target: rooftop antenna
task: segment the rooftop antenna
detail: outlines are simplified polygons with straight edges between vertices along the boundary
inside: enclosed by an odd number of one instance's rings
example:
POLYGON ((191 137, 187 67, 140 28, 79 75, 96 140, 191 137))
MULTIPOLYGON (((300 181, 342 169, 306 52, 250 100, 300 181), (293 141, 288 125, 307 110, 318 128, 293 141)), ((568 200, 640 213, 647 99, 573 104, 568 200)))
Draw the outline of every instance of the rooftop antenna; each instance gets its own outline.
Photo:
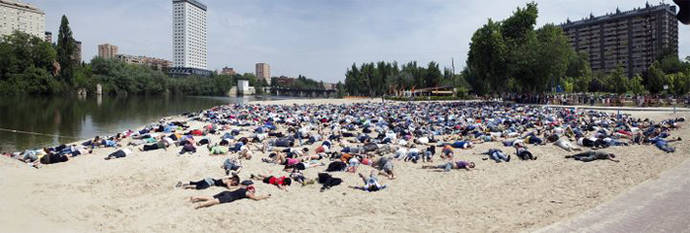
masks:
POLYGON ((454 59, 452 56, 451 60, 452 74, 455 75, 455 70, 454 59))

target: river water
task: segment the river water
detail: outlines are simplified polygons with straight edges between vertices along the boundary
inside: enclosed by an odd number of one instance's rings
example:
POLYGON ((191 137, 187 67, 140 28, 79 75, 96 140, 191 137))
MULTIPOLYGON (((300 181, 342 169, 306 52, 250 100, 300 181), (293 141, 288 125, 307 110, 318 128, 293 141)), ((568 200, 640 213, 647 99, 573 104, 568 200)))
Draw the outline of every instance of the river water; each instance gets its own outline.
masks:
POLYGON ((162 96, 148 97, 141 96, 127 97, 91 97, 85 98, 52 96, 48 97, 20 96, 22 97, 0 97, 0 152, 12 152, 32 148, 40 148, 44 146, 51 146, 99 136, 113 135, 128 129, 135 129, 167 116, 210 108, 214 106, 232 103, 247 103, 258 100, 265 100, 254 97, 231 98, 227 97, 166 97, 162 96))

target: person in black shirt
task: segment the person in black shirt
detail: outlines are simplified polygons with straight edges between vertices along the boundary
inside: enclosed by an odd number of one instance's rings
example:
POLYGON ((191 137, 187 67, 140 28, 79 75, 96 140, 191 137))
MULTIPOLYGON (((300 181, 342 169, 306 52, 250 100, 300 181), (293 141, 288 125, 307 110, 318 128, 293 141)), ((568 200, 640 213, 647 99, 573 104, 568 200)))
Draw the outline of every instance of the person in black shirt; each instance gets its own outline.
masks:
POLYGON ((244 180, 238 189, 231 191, 224 191, 217 194, 213 196, 193 196, 189 198, 189 202, 195 203, 202 202, 194 208, 197 209, 213 206, 218 204, 234 202, 234 201, 247 198, 258 201, 266 199, 270 197, 270 194, 258 196, 259 195, 255 195, 255 188, 252 186, 253 182, 249 180, 244 180))
POLYGON ((52 151, 47 151, 49 152, 40 159, 40 163, 45 164, 52 164, 56 163, 65 162, 69 160, 69 157, 66 155, 58 153, 56 153, 52 151))
POLYGON ((615 156, 613 153, 609 153, 598 151, 587 151, 589 152, 585 152, 569 156, 565 156, 565 158, 571 158, 584 162, 588 162, 596 160, 610 160, 616 162, 621 162, 618 160, 614 160, 615 156))
POLYGON ((191 181, 185 185, 181 182, 177 183, 176 187, 180 187, 184 189, 194 189, 199 190, 206 189, 212 186, 225 187, 229 189, 234 186, 238 186, 240 182, 239 181, 239 175, 234 174, 230 177, 225 177, 220 179, 206 178, 202 180, 196 181, 191 181))

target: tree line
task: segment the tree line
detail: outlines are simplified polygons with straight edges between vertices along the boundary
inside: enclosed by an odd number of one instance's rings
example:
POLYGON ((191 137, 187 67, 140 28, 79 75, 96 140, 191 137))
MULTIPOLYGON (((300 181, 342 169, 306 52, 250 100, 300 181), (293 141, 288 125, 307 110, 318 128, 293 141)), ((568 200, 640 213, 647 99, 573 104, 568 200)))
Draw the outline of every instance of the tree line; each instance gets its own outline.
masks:
POLYGON ((469 91, 469 84, 459 75, 454 75, 450 69, 446 68, 442 71, 438 63, 432 61, 425 66, 420 66, 414 61, 399 66, 397 62, 389 62, 381 61, 376 63, 364 63, 358 67, 355 63, 346 71, 344 87, 349 95, 362 96, 371 96, 394 95, 400 94, 403 90, 418 89, 442 86, 457 87, 461 90, 469 91))
POLYGON ((537 3, 532 2, 523 7, 518 7, 510 17, 499 22, 489 19, 487 23, 475 31, 471 39, 466 66, 458 75, 445 67, 442 72, 437 63, 431 62, 425 67, 418 66, 416 62, 409 62, 401 67, 395 62, 363 63, 359 67, 355 64, 345 72, 345 87, 348 95, 380 96, 387 94, 399 94, 401 90, 453 86, 463 95, 469 92, 482 96, 505 93, 525 93, 538 94, 558 91, 567 92, 602 92, 640 94, 663 94, 684 95, 690 91, 690 56, 684 61, 679 60, 675 54, 669 53, 658 58, 646 71, 629 78, 621 66, 609 73, 593 73, 586 53, 578 53, 571 47, 565 34, 559 26, 550 23, 535 29, 538 15, 537 3))
POLYGON ((231 75, 219 75, 213 74, 209 77, 192 76, 181 78, 174 78, 169 76, 162 71, 146 66, 133 64, 127 64, 122 61, 97 57, 93 58, 88 64, 76 60, 75 52, 77 48, 67 18, 63 15, 56 44, 52 44, 32 35, 17 31, 0 39, 0 95, 21 95, 25 94, 42 95, 71 94, 83 88, 89 93, 95 93, 97 83, 102 85, 103 94, 110 95, 156 95, 163 94, 225 96, 238 80, 249 80, 250 85, 255 86, 258 94, 263 94, 263 86, 267 85, 264 80, 257 79, 254 74, 250 73, 231 75))

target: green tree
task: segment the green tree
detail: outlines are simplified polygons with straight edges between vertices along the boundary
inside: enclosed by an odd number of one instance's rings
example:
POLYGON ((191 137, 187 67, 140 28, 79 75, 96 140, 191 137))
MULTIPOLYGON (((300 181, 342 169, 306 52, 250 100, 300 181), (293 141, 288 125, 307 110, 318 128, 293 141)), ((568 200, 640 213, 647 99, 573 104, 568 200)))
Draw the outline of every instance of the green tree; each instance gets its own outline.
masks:
POLYGON ((63 86, 52 78, 50 71, 52 67, 52 63, 56 57, 56 52, 50 44, 37 37, 22 32, 16 31, 12 34, 4 36, 0 40, 0 93, 5 95, 12 94, 53 94, 61 91, 63 86))
POLYGON ((679 58, 675 55, 670 55, 662 58, 659 62, 659 67, 664 73, 669 74, 673 74, 678 73, 683 71, 684 65, 682 61, 678 59, 679 58))
POLYGON ((629 90, 633 92, 634 94, 639 95, 644 94, 646 91, 645 87, 643 84, 643 77, 638 74, 637 74, 630 80, 629 85, 629 90))
POLYGON ((592 71, 588 59, 588 53, 571 53, 569 57, 568 68, 566 72, 566 76, 573 78, 574 90, 572 91, 579 92, 585 92, 589 91, 590 84, 592 81, 592 71))
POLYGON ((431 61, 428 65, 425 73, 426 87, 436 87, 440 85, 443 76, 439 67, 438 63, 431 61))
POLYGON ((501 31, 504 38, 510 46, 512 48, 518 47, 514 45, 525 44, 530 35, 529 34, 533 33, 536 22, 538 15, 538 8, 536 2, 530 2, 523 8, 518 7, 511 17, 507 18, 501 25, 501 31))
POLYGON ((628 78, 625 74, 622 66, 619 65, 616 69, 615 71, 610 74, 609 82, 609 89, 614 91, 615 93, 619 94, 623 94, 627 92, 629 88, 629 82, 628 78))
MULTIPOLYGON (((505 83, 501 86, 508 86, 511 91, 519 91, 525 89, 532 91, 540 91, 547 84, 541 85, 534 80, 540 79, 546 75, 536 72, 539 68, 538 51, 540 44, 534 29, 538 15, 537 3, 530 2, 523 8, 518 7, 514 13, 508 18, 501 22, 501 34, 505 42, 507 51, 504 55, 505 69, 505 78, 499 83, 505 83), (509 82, 509 86, 504 84, 509 82)), ((503 92, 506 88, 499 90, 503 92)))
POLYGON ((665 90, 664 89, 664 85, 668 85, 667 79, 664 73, 659 67, 660 66, 659 62, 654 62, 649 68, 647 74, 647 78, 645 86, 647 87, 651 94, 656 94, 660 93, 665 90))
POLYGON ((525 79, 529 81, 522 85, 532 87, 536 91, 543 91, 548 90, 548 87, 553 87, 560 82, 561 78, 565 77, 568 67, 569 58, 574 52, 561 28, 552 24, 548 24, 536 31, 538 43, 538 48, 533 48, 536 52, 536 66, 534 70, 539 71, 533 73, 531 78, 525 79))
POLYGON ((670 92, 675 95, 680 96, 687 94, 690 89, 690 75, 680 72, 679 73, 671 74, 667 75, 667 78, 670 84, 670 92))
POLYGON ((571 77, 567 77, 563 79, 561 79, 560 84, 563 88, 566 93, 570 93, 574 92, 575 88, 575 79, 571 77))
POLYGON ((499 92, 505 89, 504 82, 506 75, 506 60, 508 49, 501 33, 501 24, 490 19, 486 24, 476 31, 472 37, 467 62, 468 71, 472 73, 470 81, 473 86, 475 91, 482 95, 491 92, 499 92))
POLYGON ((67 84, 72 85, 75 66, 76 67, 79 65, 80 61, 77 61, 75 55, 77 47, 71 31, 67 17, 64 14, 61 19, 57 43, 57 60, 61 67, 61 71, 60 76, 67 84))

